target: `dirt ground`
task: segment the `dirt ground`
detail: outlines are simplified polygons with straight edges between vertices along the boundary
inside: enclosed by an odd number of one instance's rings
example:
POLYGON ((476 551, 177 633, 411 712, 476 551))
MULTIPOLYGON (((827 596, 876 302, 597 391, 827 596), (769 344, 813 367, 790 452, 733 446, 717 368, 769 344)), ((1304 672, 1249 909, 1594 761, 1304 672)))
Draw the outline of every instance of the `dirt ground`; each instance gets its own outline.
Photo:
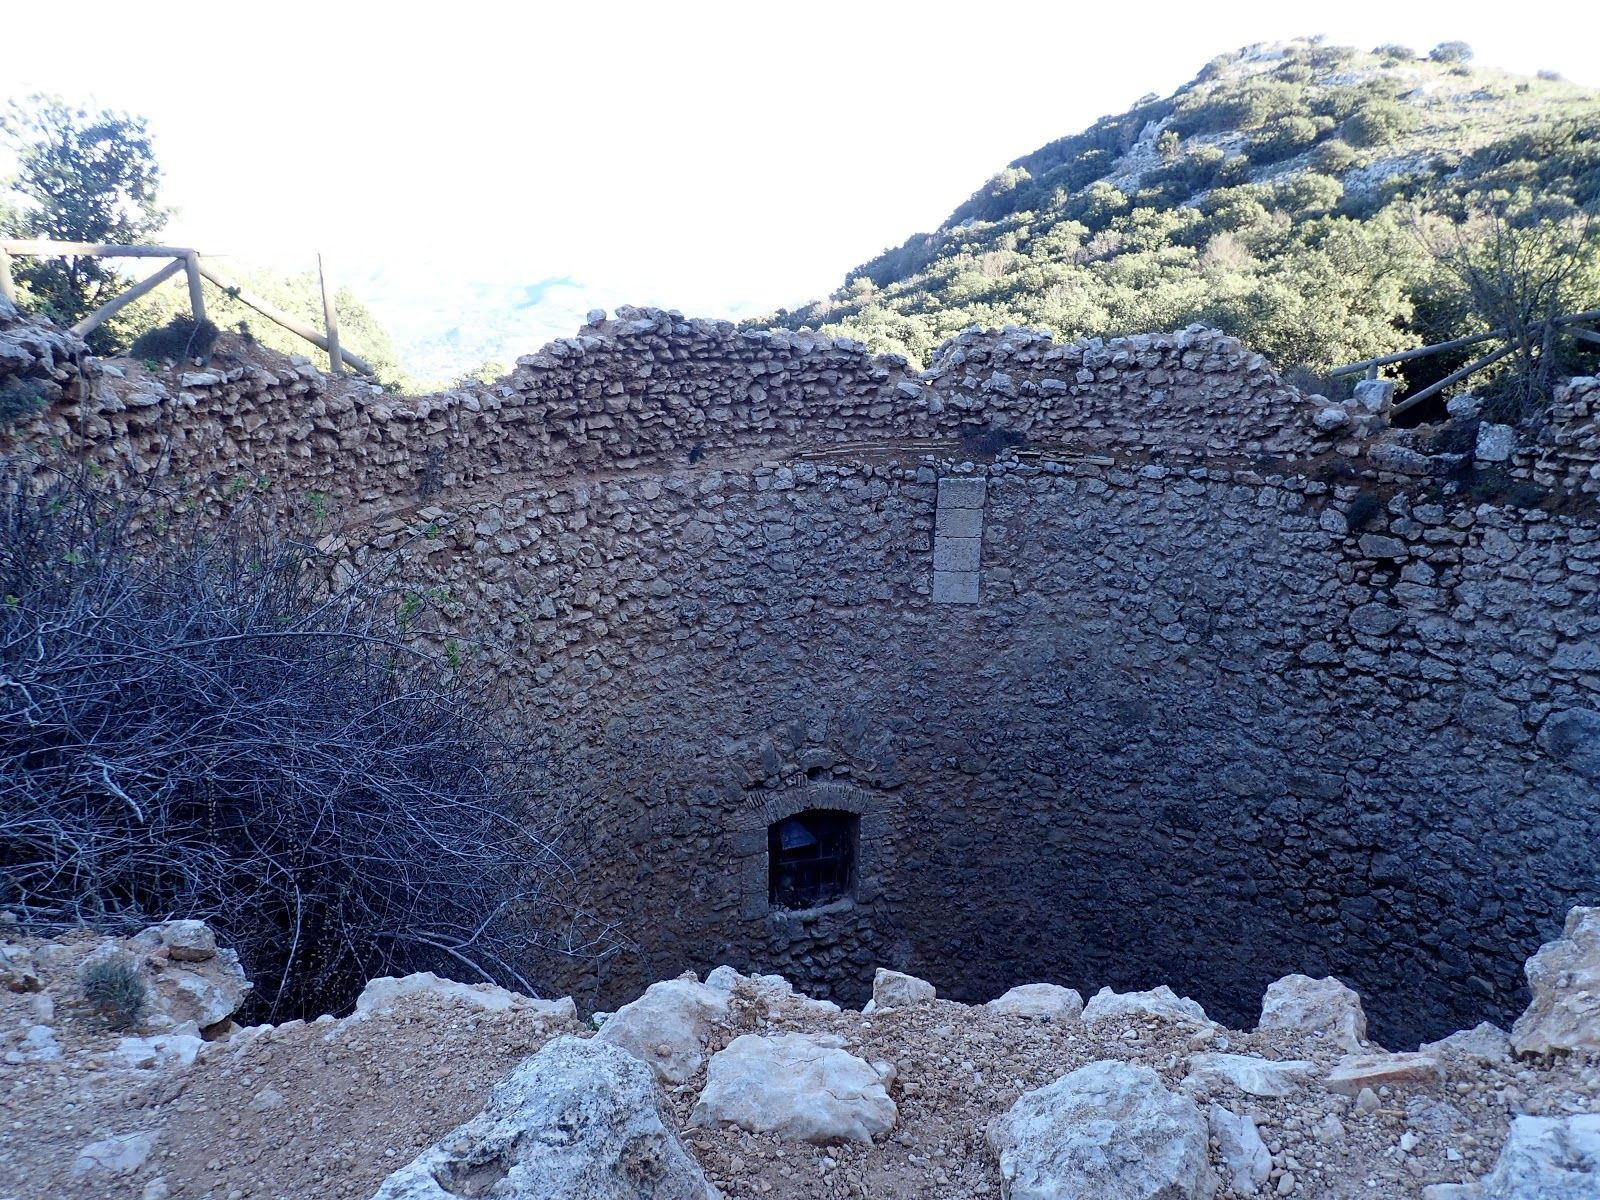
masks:
MULTIPOLYGON (((592 1032, 586 1024, 519 1011, 482 1012, 431 996, 409 997, 390 1014, 245 1029, 204 1045, 192 1066, 118 1066, 117 1034, 71 1000, 71 981, 41 968, 43 993, 0 992, 0 1052, 17 1051, 29 1027, 50 1023, 62 1056, 54 1061, 0 1061, 0 1200, 355 1198, 371 1196, 385 1176, 477 1111, 495 1083, 554 1035, 592 1032), (82 1166, 81 1153, 90 1144, 128 1133, 154 1136, 146 1161, 129 1169, 82 1166)), ((1024 1092, 1086 1063, 1109 1058, 1148 1065, 1177 1091, 1190 1054, 1214 1050, 1333 1063, 1339 1051, 1275 1035, 1186 1029, 1149 1020, 1045 1023, 942 1001, 878 1013, 822 1013, 741 993, 707 1047, 707 1057, 741 1033, 798 1030, 839 1035, 855 1055, 894 1063, 899 1124, 874 1146, 816 1147, 730 1129, 687 1128, 688 1115, 704 1081, 704 1071, 667 1094, 663 1112, 676 1117, 687 1146, 725 1196, 796 1200, 1000 1197, 999 1168, 985 1144, 986 1125, 1024 1092)), ((1387 1092, 1370 1113, 1314 1082, 1286 1100, 1191 1092, 1204 1109, 1209 1100, 1254 1116, 1274 1158, 1273 1177, 1262 1196, 1418 1198, 1426 1184, 1472 1179, 1489 1171, 1514 1112, 1554 1115, 1600 1110, 1600 1066, 1567 1058, 1553 1064, 1449 1061, 1443 1082, 1387 1092)))

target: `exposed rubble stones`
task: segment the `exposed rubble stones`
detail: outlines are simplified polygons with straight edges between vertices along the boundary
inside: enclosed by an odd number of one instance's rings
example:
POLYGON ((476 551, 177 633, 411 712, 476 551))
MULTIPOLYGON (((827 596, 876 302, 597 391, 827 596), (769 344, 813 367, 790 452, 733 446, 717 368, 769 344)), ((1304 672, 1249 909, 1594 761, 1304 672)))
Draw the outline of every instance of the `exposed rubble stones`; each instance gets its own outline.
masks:
POLYGON ((1511 1046, 1518 1055, 1544 1055, 1577 1051, 1600 1051, 1600 907, 1575 907, 1568 912, 1561 938, 1542 946, 1524 965, 1533 1000, 1511 1030, 1511 1046))
POLYGON ((712 1024, 726 1015, 729 1004, 729 992, 701 983, 693 976, 653 983, 639 999, 625 1005, 605 1020, 598 1035, 601 1040, 620 1047, 647 1064, 663 1084, 681 1084, 698 1071, 705 1060, 704 1049, 712 1024))
POLYGON ((1107 1200, 1210 1200, 1219 1185, 1208 1159, 1208 1122, 1193 1102, 1168 1092, 1158 1075, 1148 1068, 1107 1059, 1069 1072, 1045 1087, 1024 1092, 1008 1112, 991 1123, 987 1140, 999 1160, 1002 1200, 1050 1200, 1078 1196, 1107 1200))
POLYGON ((773 1133, 784 1139, 822 1144, 848 1141, 866 1144, 894 1127, 898 1109, 886 1090, 895 1078, 895 1069, 887 1063, 870 1063, 844 1050, 838 1039, 789 1032, 773 1036, 741 1035, 711 1058, 705 1085, 690 1117, 693 1125, 731 1124, 750 1131, 773 1133))
POLYGON ((551 1041, 495 1088, 482 1112, 388 1178, 374 1200, 445 1200, 465 1196, 491 1196, 503 1200, 711 1200, 719 1197, 674 1132, 664 1124, 650 1070, 629 1053, 598 1040, 565 1036, 551 1041))
POLYGON ((1366 1017, 1358 994, 1334 978, 1315 979, 1301 974, 1290 974, 1270 984, 1263 999, 1258 1028, 1295 1034, 1307 1039, 1326 1039, 1333 1044, 1353 1052, 1364 1049, 1367 1035, 1366 1017))
MULTIPOLYGON (((1464 456, 1435 453, 1430 431, 1393 430, 1357 403, 1341 429, 1316 427, 1329 402, 1299 394, 1238 342, 1210 329, 1062 343, 1024 330, 968 331, 948 342, 923 374, 846 339, 746 329, 657 310, 625 309, 528 357, 503 381, 401 398, 226 339, 205 371, 152 371, 130 359, 84 367, 93 393, 55 400, 14 439, 184 489, 202 514, 250 503, 292 509, 314 491, 340 526, 332 569, 351 572, 394 552, 421 593, 448 596, 439 636, 471 644, 498 703, 580 757, 594 795, 650 795, 650 805, 595 805, 591 823, 600 864, 638 847, 641 873, 592 870, 601 919, 636 928, 647 911, 670 924, 596 979, 577 967, 556 982, 586 1004, 611 1009, 658 977, 728 959, 784 972, 815 994, 858 1005, 877 962, 892 961, 968 998, 990 997, 1029 972, 1088 990, 1164 978, 1234 1025, 1269 974, 1315 959, 1376 995, 1427 980, 1414 1004, 1382 1006, 1386 1040, 1412 1042, 1505 1010, 1472 1010, 1485 985, 1501 997, 1548 915, 1577 899, 1569 849, 1595 802, 1565 714, 1589 706, 1598 674, 1585 618, 1599 543, 1582 507, 1514 504, 1457 483, 1464 456), (1171 879, 1160 847, 1122 836, 1098 847, 1096 822, 1059 822, 1052 889, 1082 942, 1046 931, 1028 963, 981 939, 958 977, 903 952, 899 929, 924 929, 919 956, 959 942, 960 906, 940 906, 893 872, 856 906, 813 922, 745 920, 765 904, 739 872, 704 872, 705 856, 729 851, 743 803, 803 787, 811 772, 898 798, 873 864, 904 860, 919 830, 985 836, 1076 811, 1127 782, 1119 754, 1082 756, 1061 729, 1110 746, 1163 736, 1174 748, 1127 795, 1146 812, 1178 814, 1197 902, 1253 944, 1183 958, 1191 913, 1130 938, 1082 919, 1098 902, 1085 861, 1102 854, 1113 907, 1171 879), (929 484, 949 475, 989 481, 978 621, 958 630, 930 611, 929 484), (883 655, 882 685, 925 738, 885 726, 842 732, 873 704, 853 674, 796 672, 787 649, 832 638, 883 655), (1515 884, 1492 867, 1520 840, 1523 815, 1552 829, 1515 884), (634 752, 648 710, 654 740, 680 747, 648 780, 634 752), (1001 753, 967 734, 992 722, 989 704, 1004 704, 1010 747, 1001 753), (1439 888, 1365 875, 1372 857, 1400 860, 1439 888), (732 729, 702 734, 709 701, 722 691, 732 729), (1295 885, 1326 852, 1332 889, 1295 885), (651 838, 665 810, 681 816, 680 836, 651 838), (792 754, 782 744, 797 712, 811 714, 792 754), (1380 813, 1362 807, 1385 787, 1400 790, 1380 813), (1418 926, 1440 932, 1438 946, 1406 940, 1418 926), (999 433, 1028 443, 993 453, 999 433)), ((1519 490, 1569 491, 1576 502, 1600 489, 1594 380, 1564 384, 1549 424, 1495 470, 1519 490)), ((1026 903, 1027 839, 998 837, 985 880, 1000 910, 1026 903)))
POLYGON ((1101 988, 1083 1008, 1082 1019, 1089 1024, 1111 1020, 1156 1020, 1204 1029, 1212 1025, 1203 1008, 1194 1000, 1176 995, 1166 984, 1153 989, 1118 994, 1108 987, 1101 988))
MULTIPOLYGON (((707 1062, 662 1091, 649 1064, 567 1018, 568 1006, 426 976, 373 981, 359 1014, 243 1029, 226 1024, 204 1041, 195 1025, 118 1037, 70 1001, 80 964, 103 947, 140 946, 175 970, 157 931, 140 941, 79 934, 13 943, 35 962, 40 991, 1 991, 0 1164, 20 1200, 96 1200, 103 1195, 250 1194, 260 1181, 275 1193, 360 1197, 603 1197, 748 1195, 800 1200, 822 1195, 1002 1197, 1211 1197, 1219 1185, 1233 1197, 1379 1196, 1420 1200, 1596 1199, 1600 1171, 1600 1058, 1591 1047, 1513 1059, 1505 1033, 1487 1024, 1443 1038, 1417 1053, 1343 1053, 1326 1018, 1353 1010, 1334 981, 1287 978, 1274 985, 1277 997, 1319 995, 1318 1016, 1251 1033, 1150 1015, 1180 999, 1160 990, 1108 998, 1120 1019, 1044 1018, 935 999, 861 1014, 801 996, 782 977, 716 969, 703 985, 688 975, 657 991, 648 1014, 686 1009, 693 1025, 710 990, 722 999, 696 1046, 707 1062), (378 1163, 332 1131, 308 1159, 304 1145, 359 1093, 363 1115, 342 1136, 434 1104, 430 1086, 469 1052, 491 1067, 471 1105, 402 1137, 380 1133, 378 1163), (300 1088, 319 1069, 334 1085, 319 1097, 300 1088), (411 1066, 396 1071, 398 1044, 410 1043, 411 1066), (432 1142, 414 1161, 380 1184, 384 1173, 432 1142), (274 1155, 250 1173, 263 1146, 274 1155)), ((1537 1001, 1585 991, 1585 974, 1557 967, 1539 985, 1537 1001)), ((1024 1013, 1064 1001, 1047 985, 1022 990, 1024 1013)), ((1556 948, 1569 953, 1593 916, 1580 910, 1556 948)))

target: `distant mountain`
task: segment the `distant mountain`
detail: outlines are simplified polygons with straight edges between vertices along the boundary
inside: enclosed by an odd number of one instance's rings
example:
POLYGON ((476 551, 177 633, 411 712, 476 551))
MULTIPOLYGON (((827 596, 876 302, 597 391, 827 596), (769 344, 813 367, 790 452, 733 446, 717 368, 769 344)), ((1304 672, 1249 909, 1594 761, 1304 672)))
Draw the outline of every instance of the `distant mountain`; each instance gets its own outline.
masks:
POLYGON ((844 333, 922 361, 943 339, 969 325, 1025 324, 1072 336, 1173 328, 1199 320, 1229 329, 1285 367, 1301 364, 1315 370, 1431 341, 1473 324, 1460 291, 1436 262, 1439 239, 1454 238, 1452 224, 1488 207, 1518 213, 1524 225, 1556 221, 1600 200, 1600 94, 1550 76, 1523 78, 1471 65, 1469 48, 1449 42, 1424 58, 1398 45, 1366 52, 1301 40, 1219 56, 1169 98, 1147 97, 1129 110, 1015 160, 956 209, 944 224, 854 269, 831 298, 755 322, 844 333))

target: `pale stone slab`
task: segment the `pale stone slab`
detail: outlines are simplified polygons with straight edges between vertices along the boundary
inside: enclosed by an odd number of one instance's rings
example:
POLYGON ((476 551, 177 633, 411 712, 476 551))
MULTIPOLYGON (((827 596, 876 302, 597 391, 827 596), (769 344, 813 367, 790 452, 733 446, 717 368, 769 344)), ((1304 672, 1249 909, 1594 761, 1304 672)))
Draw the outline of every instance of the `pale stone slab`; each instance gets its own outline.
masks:
POLYGON ((974 604, 979 601, 979 580, 977 571, 943 571, 937 570, 933 573, 932 588, 932 599, 934 603, 953 603, 974 604))

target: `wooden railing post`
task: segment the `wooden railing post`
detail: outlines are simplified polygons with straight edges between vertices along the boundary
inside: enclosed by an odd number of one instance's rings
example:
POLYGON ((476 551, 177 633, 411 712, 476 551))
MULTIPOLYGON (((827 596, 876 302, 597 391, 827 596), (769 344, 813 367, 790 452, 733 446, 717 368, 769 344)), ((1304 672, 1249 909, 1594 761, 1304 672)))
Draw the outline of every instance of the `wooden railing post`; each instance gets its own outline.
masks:
POLYGON ((195 250, 188 250, 184 256, 184 265, 186 270, 192 317, 197 326, 206 320, 206 313, 202 288, 202 279, 199 267, 199 255, 195 250))
POLYGON ((330 281, 322 255, 319 253, 317 257, 327 342, 327 351, 329 356, 331 373, 336 376, 342 376, 344 372, 339 336, 336 308, 334 300, 334 288, 330 281))

